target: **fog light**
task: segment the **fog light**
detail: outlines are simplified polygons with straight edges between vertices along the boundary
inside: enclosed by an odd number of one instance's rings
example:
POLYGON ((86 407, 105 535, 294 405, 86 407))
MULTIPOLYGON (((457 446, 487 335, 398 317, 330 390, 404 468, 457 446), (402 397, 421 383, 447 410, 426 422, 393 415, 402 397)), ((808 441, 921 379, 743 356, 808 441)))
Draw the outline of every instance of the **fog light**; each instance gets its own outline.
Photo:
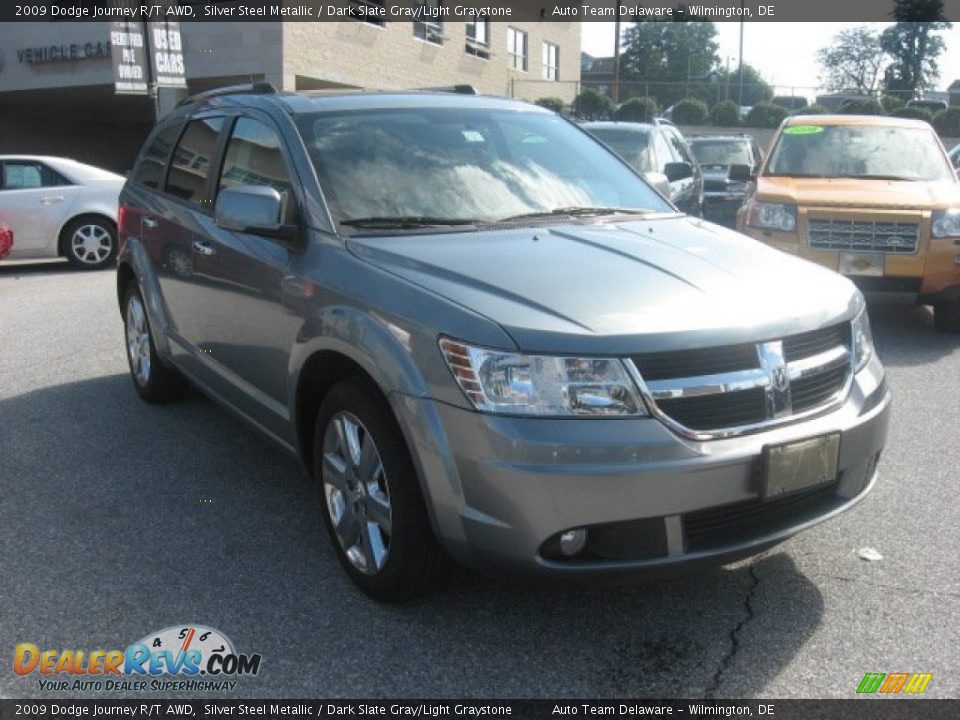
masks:
POLYGON ((579 528, 566 531, 560 534, 559 539, 560 550, 563 555, 570 557, 575 555, 582 551, 586 544, 587 538, 587 529, 579 528))

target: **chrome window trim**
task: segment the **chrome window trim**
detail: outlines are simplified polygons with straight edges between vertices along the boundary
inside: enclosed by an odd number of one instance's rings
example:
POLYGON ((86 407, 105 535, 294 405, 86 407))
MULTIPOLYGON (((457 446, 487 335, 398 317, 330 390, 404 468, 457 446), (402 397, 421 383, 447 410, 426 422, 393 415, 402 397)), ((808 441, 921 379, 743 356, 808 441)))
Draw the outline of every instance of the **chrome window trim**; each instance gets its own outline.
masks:
MULTIPOLYGON (((759 388, 768 389, 773 382, 773 369, 757 368, 734 372, 646 382, 631 357, 623 359, 628 373, 636 384, 649 413, 677 434, 695 441, 704 441, 737 437, 804 420, 832 411, 841 405, 849 395, 855 376, 853 353, 846 347, 839 345, 815 355, 780 365, 789 381, 793 381, 846 366, 849 370, 843 386, 825 403, 798 413, 792 412, 792 403, 788 393, 772 416, 759 423, 708 430, 693 430, 674 419, 658 407, 657 400, 701 397, 714 394, 759 388)), ((782 346, 782 340, 771 343, 756 343, 759 358, 764 346, 782 346)), ((768 347, 775 357, 777 349, 768 347)))

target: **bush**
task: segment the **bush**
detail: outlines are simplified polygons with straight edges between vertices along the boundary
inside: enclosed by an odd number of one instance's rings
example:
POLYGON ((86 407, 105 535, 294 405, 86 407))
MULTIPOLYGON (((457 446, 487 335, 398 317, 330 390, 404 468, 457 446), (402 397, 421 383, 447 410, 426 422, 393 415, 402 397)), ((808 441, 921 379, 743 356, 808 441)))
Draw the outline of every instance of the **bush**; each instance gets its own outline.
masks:
POLYGON ((629 100, 619 106, 614 113, 614 119, 618 121, 631 122, 649 123, 656 117, 658 110, 658 106, 655 99, 648 97, 637 97, 629 100))
POLYGON ((880 103, 885 113, 891 115, 895 115, 895 111, 903 108, 905 104, 903 99, 897 96, 891 95, 885 95, 880 98, 880 103))
POLYGON ((831 112, 824 106, 816 103, 805 107, 802 111, 796 114, 803 115, 813 115, 828 114, 831 112))
POLYGON ((759 103, 752 107, 747 116, 746 120, 746 124, 751 127, 762 128, 774 128, 778 126, 788 114, 787 110, 781 106, 770 103, 759 103))
POLYGON ((923 120, 927 122, 932 122, 933 115, 928 109, 920 107, 907 107, 903 106, 893 110, 890 114, 895 117, 923 120))
POLYGON ((557 113, 562 113, 566 106, 566 105, 562 99, 555 97, 544 97, 535 101, 535 104, 542 107, 557 113))
POLYGON ((733 101, 727 100, 715 105, 711 111, 711 117, 713 121, 717 126, 726 127, 735 127, 740 125, 740 115, 738 107, 733 101))
POLYGON ((585 120, 606 120, 610 118, 614 110, 612 102, 609 98, 592 90, 585 90, 575 98, 572 106, 574 114, 578 117, 585 120))
POLYGON ((705 103, 694 98, 687 98, 680 101, 673 106, 672 115, 673 122, 678 125, 702 125, 706 123, 708 110, 705 103))
POLYGON ((797 96, 774 96, 770 102, 774 104, 792 111, 802 110, 808 106, 808 102, 805 97, 797 96))
POLYGON ((933 115, 933 121, 932 123, 938 134, 944 137, 960 137, 960 107, 952 107, 945 110, 942 110, 933 115))
POLYGON ((855 100, 848 100, 843 103, 839 109, 839 114, 866 115, 883 115, 884 113, 882 106, 878 101, 871 99, 857 99, 855 100))

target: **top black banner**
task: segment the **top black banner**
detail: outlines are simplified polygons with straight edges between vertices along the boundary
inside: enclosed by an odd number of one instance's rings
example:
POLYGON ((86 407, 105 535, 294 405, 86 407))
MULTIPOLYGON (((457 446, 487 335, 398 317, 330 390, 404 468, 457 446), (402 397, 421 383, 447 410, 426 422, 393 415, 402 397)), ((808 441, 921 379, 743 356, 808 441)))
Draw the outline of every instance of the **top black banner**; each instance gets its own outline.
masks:
POLYGON ((960 21, 960 0, 919 0, 909 3, 910 11, 898 10, 894 0, 848 0, 840 4, 834 0, 708 0, 679 3, 671 0, 596 0, 547 2, 539 0, 185 0, 179 2, 138 0, 26 0, 22 2, 4 2, 0 8, 0 22, 51 20, 91 22, 124 20, 133 21, 177 21, 181 22, 232 21, 373 22, 428 22, 487 20, 498 22, 521 21, 565 22, 660 21, 769 22, 866 21, 960 21))

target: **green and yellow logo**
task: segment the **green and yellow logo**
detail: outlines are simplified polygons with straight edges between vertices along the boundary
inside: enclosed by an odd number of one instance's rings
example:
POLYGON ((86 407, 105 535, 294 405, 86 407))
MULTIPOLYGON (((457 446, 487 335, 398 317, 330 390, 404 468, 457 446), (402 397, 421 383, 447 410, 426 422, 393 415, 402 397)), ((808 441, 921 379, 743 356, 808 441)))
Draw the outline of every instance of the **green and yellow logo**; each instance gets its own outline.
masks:
POLYGON ((855 691, 859 694, 920 694, 924 692, 932 679, 932 673, 915 673, 897 672, 888 674, 884 673, 866 673, 855 691))

